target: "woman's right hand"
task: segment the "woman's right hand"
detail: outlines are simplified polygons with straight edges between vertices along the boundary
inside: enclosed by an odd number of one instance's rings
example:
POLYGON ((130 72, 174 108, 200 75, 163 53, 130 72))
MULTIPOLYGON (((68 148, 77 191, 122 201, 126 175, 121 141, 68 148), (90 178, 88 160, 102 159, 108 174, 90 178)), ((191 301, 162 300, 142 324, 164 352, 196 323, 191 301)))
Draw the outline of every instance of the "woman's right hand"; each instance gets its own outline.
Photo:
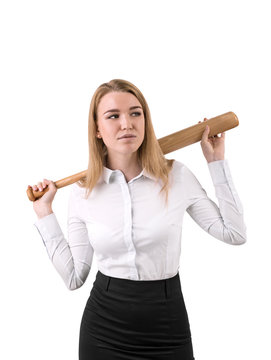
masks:
MULTIPOLYGON (((43 182, 38 182, 37 185, 33 185, 32 188, 35 191, 43 191, 48 185, 49 189, 49 190, 41 197, 33 202, 33 206, 34 210, 39 218, 40 218, 49 214, 53 212, 52 209, 52 203, 54 198, 57 191, 57 189, 53 181, 47 179, 43 179, 43 182)), ((28 187, 32 187, 29 184, 28 187)))

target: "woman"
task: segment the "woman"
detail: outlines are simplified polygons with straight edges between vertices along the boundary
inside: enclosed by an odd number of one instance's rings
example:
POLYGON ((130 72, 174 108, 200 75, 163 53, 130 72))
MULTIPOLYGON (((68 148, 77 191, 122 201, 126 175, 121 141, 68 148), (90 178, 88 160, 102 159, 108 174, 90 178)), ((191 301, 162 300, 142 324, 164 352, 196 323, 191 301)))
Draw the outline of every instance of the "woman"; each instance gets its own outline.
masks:
POLYGON ((128 81, 116 79, 97 87, 90 104, 88 137, 89 143, 89 162, 87 176, 79 182, 71 185, 68 220, 68 237, 66 241, 52 208, 52 202, 57 190, 52 181, 46 179, 33 186, 34 190, 49 188, 42 198, 32 203, 39 219, 34 223, 42 237, 50 258, 69 289, 74 290, 83 285, 90 271, 94 252, 97 258, 98 271, 82 317, 79 342, 79 360, 116 359, 167 359, 190 360, 194 359, 189 321, 182 293, 179 275, 180 242, 183 216, 186 211, 209 234, 220 240, 233 245, 243 244, 246 240, 246 227, 244 223, 242 205, 234 187, 227 162, 224 158, 224 148, 225 134, 208 139, 209 127, 203 133, 201 144, 216 191, 219 207, 210 199, 194 175, 183 163, 165 158, 156 139, 147 102, 140 91, 128 81))

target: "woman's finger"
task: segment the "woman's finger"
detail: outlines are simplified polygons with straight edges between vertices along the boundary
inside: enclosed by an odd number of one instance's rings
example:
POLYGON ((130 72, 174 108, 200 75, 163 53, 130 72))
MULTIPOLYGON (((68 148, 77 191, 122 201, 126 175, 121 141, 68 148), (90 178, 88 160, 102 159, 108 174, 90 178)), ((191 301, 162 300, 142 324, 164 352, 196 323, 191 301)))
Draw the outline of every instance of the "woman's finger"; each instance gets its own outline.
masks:
POLYGON ((206 127, 204 131, 202 136, 202 140, 207 141, 208 139, 208 135, 210 130, 208 125, 206 125, 206 127))
POLYGON ((41 182, 38 182, 36 186, 35 185, 36 190, 41 190, 41 182))
POLYGON ((33 185, 33 189, 36 191, 40 190, 41 192, 43 190, 43 186, 42 182, 38 182, 37 185, 33 185))
POLYGON ((49 180, 45 179, 43 179, 43 185, 44 189, 48 184, 49 186, 49 180))

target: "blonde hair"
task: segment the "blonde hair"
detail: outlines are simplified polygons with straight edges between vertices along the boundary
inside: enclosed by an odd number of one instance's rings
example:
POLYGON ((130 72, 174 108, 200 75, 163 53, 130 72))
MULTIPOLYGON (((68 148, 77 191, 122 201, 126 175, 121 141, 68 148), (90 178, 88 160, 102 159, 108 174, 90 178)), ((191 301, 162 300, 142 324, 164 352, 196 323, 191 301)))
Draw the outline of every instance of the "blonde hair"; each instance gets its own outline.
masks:
POLYGON ((97 129, 97 109, 102 97, 111 92, 127 92, 133 94, 139 101, 143 109, 145 121, 145 130, 144 139, 137 152, 139 162, 144 169, 151 175, 156 178, 156 181, 162 180, 163 186, 159 192, 164 192, 166 199, 166 204, 168 201, 169 179, 169 175, 174 159, 169 160, 165 158, 163 153, 156 138, 151 119, 150 111, 147 103, 141 91, 134 85, 126 80, 118 79, 114 79, 106 83, 101 84, 94 93, 90 105, 88 127, 89 158, 88 167, 86 176, 79 180, 78 185, 87 189, 87 198, 99 179, 103 171, 103 167, 106 163, 107 150, 106 146, 102 140, 96 137, 97 129))

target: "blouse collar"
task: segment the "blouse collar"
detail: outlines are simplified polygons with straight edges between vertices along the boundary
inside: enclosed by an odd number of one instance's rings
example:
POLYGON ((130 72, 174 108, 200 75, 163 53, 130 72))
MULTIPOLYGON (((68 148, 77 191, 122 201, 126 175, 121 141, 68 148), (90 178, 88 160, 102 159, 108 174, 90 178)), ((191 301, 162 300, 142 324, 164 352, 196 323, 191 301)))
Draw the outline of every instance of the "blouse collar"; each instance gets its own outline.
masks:
MULTIPOLYGON (((126 182, 123 172, 120 170, 112 170, 104 166, 103 167, 103 174, 102 176, 104 181, 108 184, 114 182, 126 182)), ((143 176, 149 178, 153 180, 156 180, 156 178, 148 173, 145 168, 139 174, 128 182, 129 183, 130 183, 143 176)))

